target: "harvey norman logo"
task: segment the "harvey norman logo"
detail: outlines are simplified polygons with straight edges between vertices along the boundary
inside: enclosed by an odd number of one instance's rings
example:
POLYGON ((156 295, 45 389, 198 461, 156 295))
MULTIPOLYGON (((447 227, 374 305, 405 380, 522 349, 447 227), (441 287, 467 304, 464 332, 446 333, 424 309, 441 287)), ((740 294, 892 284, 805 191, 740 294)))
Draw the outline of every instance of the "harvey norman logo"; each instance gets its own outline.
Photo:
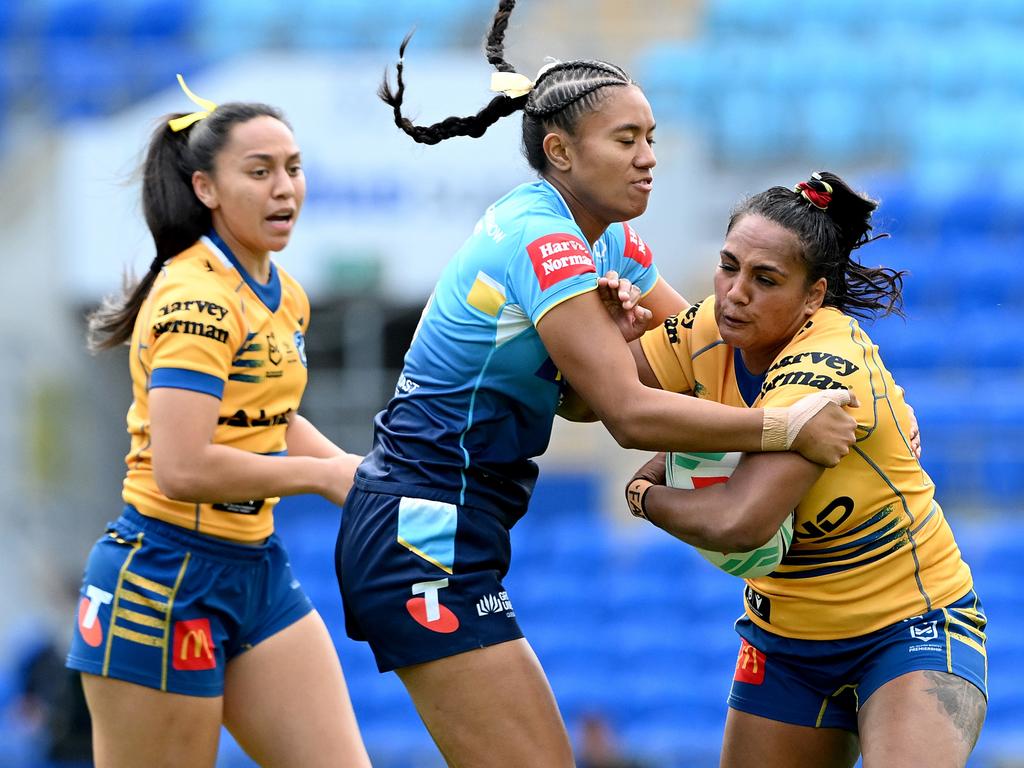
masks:
POLYGON ((556 283, 570 277, 597 271, 589 249, 583 241, 573 235, 565 233, 558 233, 539 238, 526 246, 541 288, 545 290, 556 283))

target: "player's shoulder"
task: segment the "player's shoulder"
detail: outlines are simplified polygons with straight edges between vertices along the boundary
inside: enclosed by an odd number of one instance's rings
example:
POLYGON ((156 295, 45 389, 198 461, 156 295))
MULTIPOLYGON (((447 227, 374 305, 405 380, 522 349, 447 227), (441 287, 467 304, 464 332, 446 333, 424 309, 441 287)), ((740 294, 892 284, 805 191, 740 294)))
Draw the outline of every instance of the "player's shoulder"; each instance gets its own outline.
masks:
POLYGON ((653 260, 653 254, 651 248, 632 225, 627 222, 615 222, 610 225, 602 235, 610 253, 618 255, 636 262, 642 267, 651 267, 653 260))
POLYGON ((679 326, 687 330, 706 336, 720 337, 715 316, 715 297, 711 295, 691 305, 677 316, 679 320, 679 326))
POLYGON ((237 305, 239 298, 228 272, 213 253, 203 243, 198 242, 165 262, 150 291, 150 302, 156 304, 164 304, 199 301, 213 302, 226 309, 237 305))
POLYGON ((825 390, 853 387, 866 374, 865 355, 870 343, 862 333, 855 319, 832 308, 822 308, 809 318, 768 369, 762 391, 763 396, 790 387, 796 387, 808 391, 812 389, 825 390))
POLYGON ((822 307, 815 312, 796 333, 790 343, 789 348, 794 351, 817 349, 838 352, 846 350, 851 352, 863 347, 865 343, 870 344, 870 340, 855 318, 831 307, 822 307))

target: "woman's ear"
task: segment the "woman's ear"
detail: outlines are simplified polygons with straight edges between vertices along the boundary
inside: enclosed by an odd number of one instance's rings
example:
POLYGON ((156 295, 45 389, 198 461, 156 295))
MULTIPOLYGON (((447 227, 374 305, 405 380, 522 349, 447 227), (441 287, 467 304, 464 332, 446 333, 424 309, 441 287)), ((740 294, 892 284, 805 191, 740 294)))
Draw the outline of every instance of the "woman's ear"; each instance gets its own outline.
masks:
POLYGON ((572 156, 568 138, 562 131, 553 131, 545 136, 542 145, 546 156, 550 165, 561 172, 568 172, 572 167, 572 156))
POLYGON ((808 318, 815 313, 823 304, 827 291, 827 278, 821 277, 811 286, 807 294, 805 305, 805 313, 808 318))
POLYGON ((194 192, 198 199, 208 208, 212 210, 216 209, 219 205, 216 188, 207 172, 196 170, 192 176, 192 184, 194 192))

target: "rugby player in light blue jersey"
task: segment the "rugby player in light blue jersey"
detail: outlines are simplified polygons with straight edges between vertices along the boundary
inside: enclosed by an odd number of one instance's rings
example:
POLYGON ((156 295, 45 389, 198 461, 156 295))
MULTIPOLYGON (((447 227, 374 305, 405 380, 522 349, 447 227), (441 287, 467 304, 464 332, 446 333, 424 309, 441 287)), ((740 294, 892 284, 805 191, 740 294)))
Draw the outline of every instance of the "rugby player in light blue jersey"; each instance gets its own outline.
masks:
POLYGON ((393 108, 397 125, 416 140, 430 145, 454 136, 481 136, 496 120, 523 110, 523 151, 540 180, 517 187, 484 211, 474 231, 444 270, 425 308, 392 400, 376 418, 373 449, 360 467, 343 512, 337 550, 337 567, 349 635, 369 642, 381 671, 396 669, 448 764, 462 766, 568 767, 573 764, 570 744, 547 680, 518 625, 511 597, 501 583, 509 565, 509 529, 525 513, 538 471, 532 459, 546 450, 555 413, 571 388, 624 446, 649 449, 734 450, 795 450, 822 465, 834 465, 854 441, 853 421, 833 402, 818 398, 767 415, 644 387, 623 336, 634 325, 664 319, 686 303, 658 276, 648 247, 627 222, 644 213, 653 182, 655 120, 643 92, 619 67, 599 61, 556 62, 544 68, 534 82, 515 73, 503 57, 503 38, 514 1, 501 0, 487 40, 488 58, 498 71, 493 87, 501 93, 474 117, 452 117, 430 127, 415 126, 400 113, 404 88, 399 61, 397 91, 385 81, 380 96, 393 108), (598 277, 608 272, 626 311, 618 326, 604 306, 598 277), (643 294, 640 308, 632 307, 631 287, 643 294))

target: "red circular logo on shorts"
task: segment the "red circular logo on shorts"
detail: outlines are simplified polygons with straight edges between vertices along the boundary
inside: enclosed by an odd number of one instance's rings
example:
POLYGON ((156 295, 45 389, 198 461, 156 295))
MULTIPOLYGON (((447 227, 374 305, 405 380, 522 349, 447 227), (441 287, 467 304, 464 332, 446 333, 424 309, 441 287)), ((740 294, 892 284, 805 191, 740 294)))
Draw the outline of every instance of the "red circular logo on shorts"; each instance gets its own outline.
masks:
POLYGON ((427 600, 421 597, 412 597, 406 603, 407 610, 414 620, 422 626, 432 631, 446 634, 455 632, 460 626, 457 616, 449 609, 442 604, 437 603, 437 617, 428 617, 427 600))
POLYGON ((89 617, 89 609, 92 602, 87 598, 82 598, 79 603, 78 618, 78 626, 83 640, 91 647, 97 647, 102 644, 103 636, 103 632, 102 627, 96 615, 89 617))

